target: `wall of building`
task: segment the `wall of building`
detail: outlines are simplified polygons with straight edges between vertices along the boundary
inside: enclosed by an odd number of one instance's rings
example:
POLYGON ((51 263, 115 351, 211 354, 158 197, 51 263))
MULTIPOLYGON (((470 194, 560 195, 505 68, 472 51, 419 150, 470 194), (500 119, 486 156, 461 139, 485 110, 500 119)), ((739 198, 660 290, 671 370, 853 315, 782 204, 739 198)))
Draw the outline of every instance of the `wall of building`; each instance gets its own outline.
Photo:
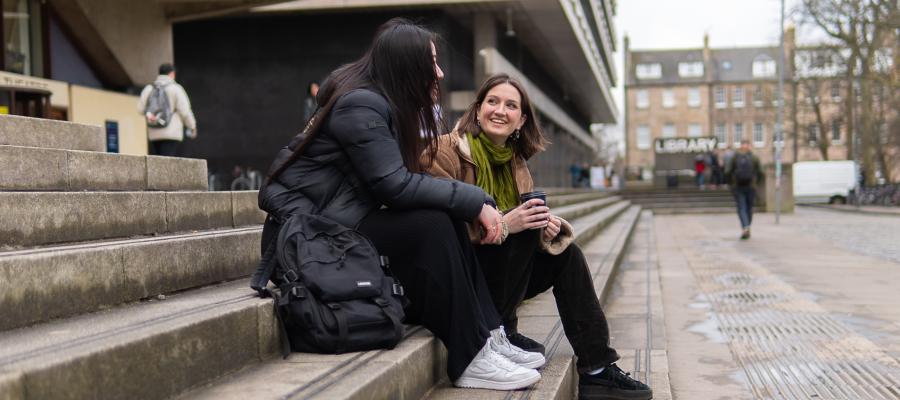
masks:
POLYGON ((114 121, 118 123, 119 135, 119 152, 123 154, 140 155, 146 155, 148 151, 147 134, 146 124, 142 116, 137 110, 138 96, 106 91, 71 84, 70 91, 71 106, 69 110, 69 121, 85 124, 105 126, 107 121, 114 121))
POLYGON ((171 62, 173 57, 172 26, 166 19, 159 2, 142 0, 76 0, 84 15, 96 30, 134 84, 140 85, 152 82, 156 75, 158 65, 163 62, 171 62))

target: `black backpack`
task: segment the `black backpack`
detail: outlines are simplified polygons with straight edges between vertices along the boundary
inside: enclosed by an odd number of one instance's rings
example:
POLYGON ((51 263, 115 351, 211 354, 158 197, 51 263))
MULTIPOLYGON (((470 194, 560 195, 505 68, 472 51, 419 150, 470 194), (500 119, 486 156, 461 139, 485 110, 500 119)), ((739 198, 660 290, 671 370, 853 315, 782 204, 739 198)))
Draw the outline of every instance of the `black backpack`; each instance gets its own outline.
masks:
POLYGON ((170 83, 162 84, 154 83, 146 103, 145 112, 145 118, 148 127, 155 128, 163 128, 168 126, 172 118, 173 111, 170 105, 165 89, 170 83), (146 114, 154 115, 155 119, 151 120, 146 114))
POLYGON ((734 157, 734 163, 735 167, 734 172, 735 180, 737 184, 743 186, 750 185, 752 182, 755 174, 752 156, 750 153, 737 153, 734 157))
POLYGON ((251 280, 251 287, 259 292, 262 297, 274 297, 275 310, 283 336, 288 342, 282 341, 282 353, 286 358, 290 351, 337 354, 341 353, 395 347, 402 338, 405 301, 403 287, 391 274, 387 257, 380 257, 371 241, 360 233, 321 216, 305 214, 295 214, 280 225, 271 216, 267 219, 266 228, 277 229, 277 238, 269 234, 272 239, 267 246, 260 264, 251 280), (267 289, 269 279, 277 285, 280 293, 267 289))

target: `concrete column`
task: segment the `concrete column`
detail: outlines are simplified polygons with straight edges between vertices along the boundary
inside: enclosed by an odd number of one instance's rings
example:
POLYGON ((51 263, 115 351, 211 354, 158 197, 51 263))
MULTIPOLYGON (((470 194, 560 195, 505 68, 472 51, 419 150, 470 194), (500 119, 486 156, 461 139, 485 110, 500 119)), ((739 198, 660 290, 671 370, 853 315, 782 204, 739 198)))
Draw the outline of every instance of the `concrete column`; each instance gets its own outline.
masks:
POLYGON ((474 87, 476 90, 487 77, 485 72, 486 70, 485 59, 480 53, 481 50, 487 48, 496 48, 497 44, 497 34, 495 17, 491 14, 486 12, 479 12, 474 15, 473 31, 474 43, 473 49, 474 51, 473 57, 474 61, 474 87))

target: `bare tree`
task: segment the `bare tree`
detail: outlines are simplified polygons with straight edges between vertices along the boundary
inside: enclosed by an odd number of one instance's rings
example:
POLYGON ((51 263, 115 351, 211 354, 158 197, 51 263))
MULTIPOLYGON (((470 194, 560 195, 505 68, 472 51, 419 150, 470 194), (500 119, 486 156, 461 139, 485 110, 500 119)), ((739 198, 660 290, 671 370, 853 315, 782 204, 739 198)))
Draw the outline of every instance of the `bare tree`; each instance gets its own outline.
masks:
MULTIPOLYGON (((855 145, 853 136, 858 132, 860 148, 856 150, 861 156, 861 163, 864 169, 866 182, 872 184, 875 180, 875 147, 878 140, 873 87, 876 58, 877 52, 885 46, 886 38, 900 28, 897 0, 803 0, 803 13, 807 19, 824 32, 839 46, 848 49, 846 76, 858 82, 860 100, 858 117, 860 129, 854 130, 853 116, 847 118, 848 150, 852 152, 855 145)), ((848 85, 847 110, 854 110, 852 104, 856 98, 855 91, 852 84, 848 85)))
POLYGON ((807 102, 811 107, 816 118, 816 122, 818 127, 818 137, 814 138, 823 160, 829 160, 829 155, 828 150, 830 146, 830 142, 822 112, 821 78, 815 77, 803 79, 800 81, 807 96, 807 102))

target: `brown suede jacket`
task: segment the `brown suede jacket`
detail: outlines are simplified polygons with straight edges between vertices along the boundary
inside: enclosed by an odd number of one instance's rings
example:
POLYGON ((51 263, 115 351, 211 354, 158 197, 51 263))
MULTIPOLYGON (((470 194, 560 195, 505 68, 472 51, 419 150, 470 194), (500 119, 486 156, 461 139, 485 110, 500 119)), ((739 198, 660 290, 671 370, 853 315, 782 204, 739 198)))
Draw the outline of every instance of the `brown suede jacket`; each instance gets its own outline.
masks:
MULTIPOLYGON (((427 172, 433 176, 452 179, 475 185, 476 181, 476 165, 472 158, 469 145, 463 134, 454 131, 448 134, 440 136, 438 140, 438 149, 433 162, 427 172)), ((560 233, 551 241, 542 240, 541 246, 543 250, 550 254, 555 255, 562 253, 574 240, 574 230, 568 222, 558 217, 561 222, 560 233)), ((525 160, 520 157, 514 157, 512 161, 514 179, 516 183, 518 193, 525 193, 533 191, 533 180, 525 160)), ((476 243, 480 241, 481 233, 473 224, 469 224, 469 234, 472 241, 476 243)))

